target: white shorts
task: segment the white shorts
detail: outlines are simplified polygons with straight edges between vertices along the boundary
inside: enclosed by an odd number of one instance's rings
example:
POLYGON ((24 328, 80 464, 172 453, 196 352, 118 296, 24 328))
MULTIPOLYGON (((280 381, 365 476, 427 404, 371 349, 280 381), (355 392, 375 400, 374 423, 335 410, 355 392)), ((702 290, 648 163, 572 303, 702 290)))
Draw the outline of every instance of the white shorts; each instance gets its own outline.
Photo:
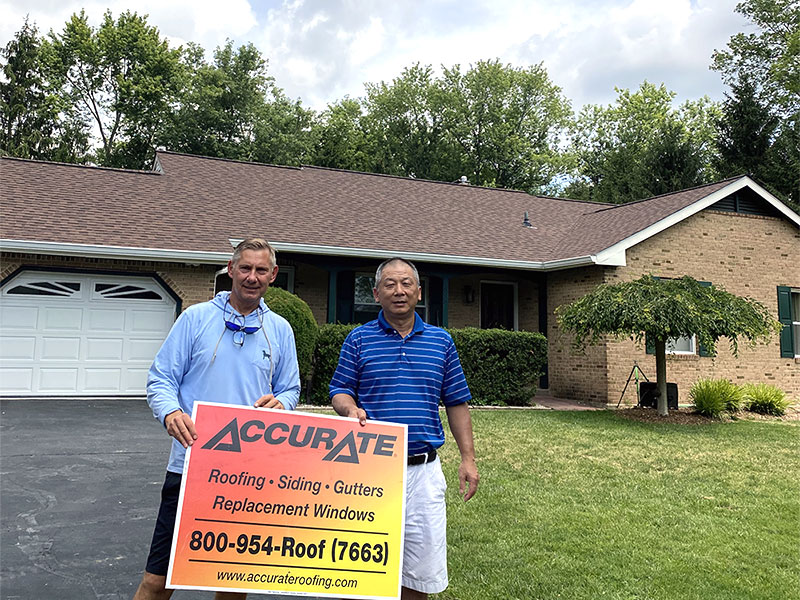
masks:
POLYGON ((446 520, 445 492, 446 484, 438 455, 435 460, 425 464, 407 467, 406 511, 402 579, 402 586, 424 593, 439 593, 448 587, 447 563, 446 520))

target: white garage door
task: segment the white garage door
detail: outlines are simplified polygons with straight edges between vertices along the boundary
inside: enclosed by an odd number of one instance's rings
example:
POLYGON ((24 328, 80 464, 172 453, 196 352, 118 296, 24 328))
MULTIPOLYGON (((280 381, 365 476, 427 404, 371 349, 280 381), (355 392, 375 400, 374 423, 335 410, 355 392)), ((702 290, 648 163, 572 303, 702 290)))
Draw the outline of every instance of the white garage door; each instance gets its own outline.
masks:
POLYGON ((0 394, 7 396, 141 395, 145 392, 146 375, 152 360, 174 321, 176 302, 153 278, 54 273, 27 271, 7 282, 0 293, 0 394))

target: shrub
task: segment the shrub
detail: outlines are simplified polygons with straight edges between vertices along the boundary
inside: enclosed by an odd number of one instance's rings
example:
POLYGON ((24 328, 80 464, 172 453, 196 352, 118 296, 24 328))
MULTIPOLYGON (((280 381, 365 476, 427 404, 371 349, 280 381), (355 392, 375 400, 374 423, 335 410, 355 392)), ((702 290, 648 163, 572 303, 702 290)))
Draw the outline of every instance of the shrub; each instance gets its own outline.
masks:
POLYGON ((319 327, 319 331, 313 357, 313 372, 309 397, 309 403, 316 405, 329 405, 329 385, 339 359, 341 347, 346 337, 357 325, 326 324, 319 327))
POLYGON ((718 418, 723 412, 734 413, 741 410, 743 395, 742 389, 735 384, 725 379, 699 379, 690 390, 689 395, 695 407, 695 411, 703 415, 718 418))
POLYGON ((312 359, 318 333, 318 327, 311 311, 305 301, 285 290, 275 287, 269 287, 264 296, 265 302, 271 310, 283 317, 289 322, 294 332, 301 383, 306 389, 311 375, 312 359))
POLYGON ((547 354, 547 340, 542 334, 530 332, 518 332, 495 329, 483 330, 475 328, 448 329, 454 340, 469 387, 473 396, 472 403, 478 405, 504 405, 521 406, 528 405, 535 394, 538 380, 543 372, 547 354))
MULTIPOLYGON (((535 393, 537 380, 541 376, 546 359, 546 338, 537 333, 468 328, 448 330, 454 340, 473 398, 472 403, 478 405, 528 405, 535 393)), ((314 355, 314 369, 309 402, 313 404, 324 405, 329 403, 328 387, 338 361, 341 346, 347 335, 357 325, 337 325, 329 324, 321 326, 314 355)))
POLYGON ((744 386, 744 406, 746 410, 756 413, 777 416, 783 416, 790 403, 786 396, 785 392, 776 386, 764 383, 757 384, 748 384, 744 386))

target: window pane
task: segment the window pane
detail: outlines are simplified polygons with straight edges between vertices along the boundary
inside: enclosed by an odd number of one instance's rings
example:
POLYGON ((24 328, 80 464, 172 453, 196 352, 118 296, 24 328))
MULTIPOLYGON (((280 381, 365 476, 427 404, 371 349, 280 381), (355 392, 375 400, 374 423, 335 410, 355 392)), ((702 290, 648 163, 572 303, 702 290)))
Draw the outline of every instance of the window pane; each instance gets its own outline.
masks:
POLYGON ((794 353, 795 357, 800 357, 800 323, 794 323, 793 326, 794 353))
POLYGON ((284 271, 279 271, 275 279, 270 285, 271 287, 275 287, 283 289, 288 291, 288 273, 284 271))
POLYGON ((792 320, 796 322, 800 322, 800 292, 794 292, 794 290, 791 294, 792 314, 792 320))
POLYGON ((688 337, 674 338, 667 341, 666 348, 667 353, 695 353, 694 342, 694 336, 688 337))
POLYGON ((355 284, 354 301, 356 305, 376 305, 372 291, 374 286, 374 277, 368 275, 358 274, 355 279, 355 284))

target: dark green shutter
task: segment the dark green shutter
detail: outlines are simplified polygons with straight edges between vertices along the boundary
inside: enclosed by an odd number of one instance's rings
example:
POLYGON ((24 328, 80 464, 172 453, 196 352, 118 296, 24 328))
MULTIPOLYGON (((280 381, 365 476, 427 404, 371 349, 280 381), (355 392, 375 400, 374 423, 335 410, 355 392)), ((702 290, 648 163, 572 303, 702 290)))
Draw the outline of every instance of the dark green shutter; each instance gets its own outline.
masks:
POLYGON ((427 318, 427 322, 433 325, 439 326, 443 326, 443 278, 435 276, 429 276, 427 279, 427 299, 428 305, 427 318))
POLYGON ((790 358, 794 357, 794 343, 792 325, 792 315, 791 288, 784 286, 777 286, 778 300, 778 318, 783 326, 780 336, 780 356, 783 358, 790 358))
MULTIPOLYGON (((701 343, 699 343, 699 356, 704 357, 714 356, 715 354, 711 352, 701 343)), ((711 282, 701 281, 697 282, 703 287, 709 287, 712 285, 711 282)))
POLYGON ((347 271, 341 271, 336 274, 337 279, 336 318, 338 323, 353 323, 355 283, 355 271, 345 270, 347 271))

